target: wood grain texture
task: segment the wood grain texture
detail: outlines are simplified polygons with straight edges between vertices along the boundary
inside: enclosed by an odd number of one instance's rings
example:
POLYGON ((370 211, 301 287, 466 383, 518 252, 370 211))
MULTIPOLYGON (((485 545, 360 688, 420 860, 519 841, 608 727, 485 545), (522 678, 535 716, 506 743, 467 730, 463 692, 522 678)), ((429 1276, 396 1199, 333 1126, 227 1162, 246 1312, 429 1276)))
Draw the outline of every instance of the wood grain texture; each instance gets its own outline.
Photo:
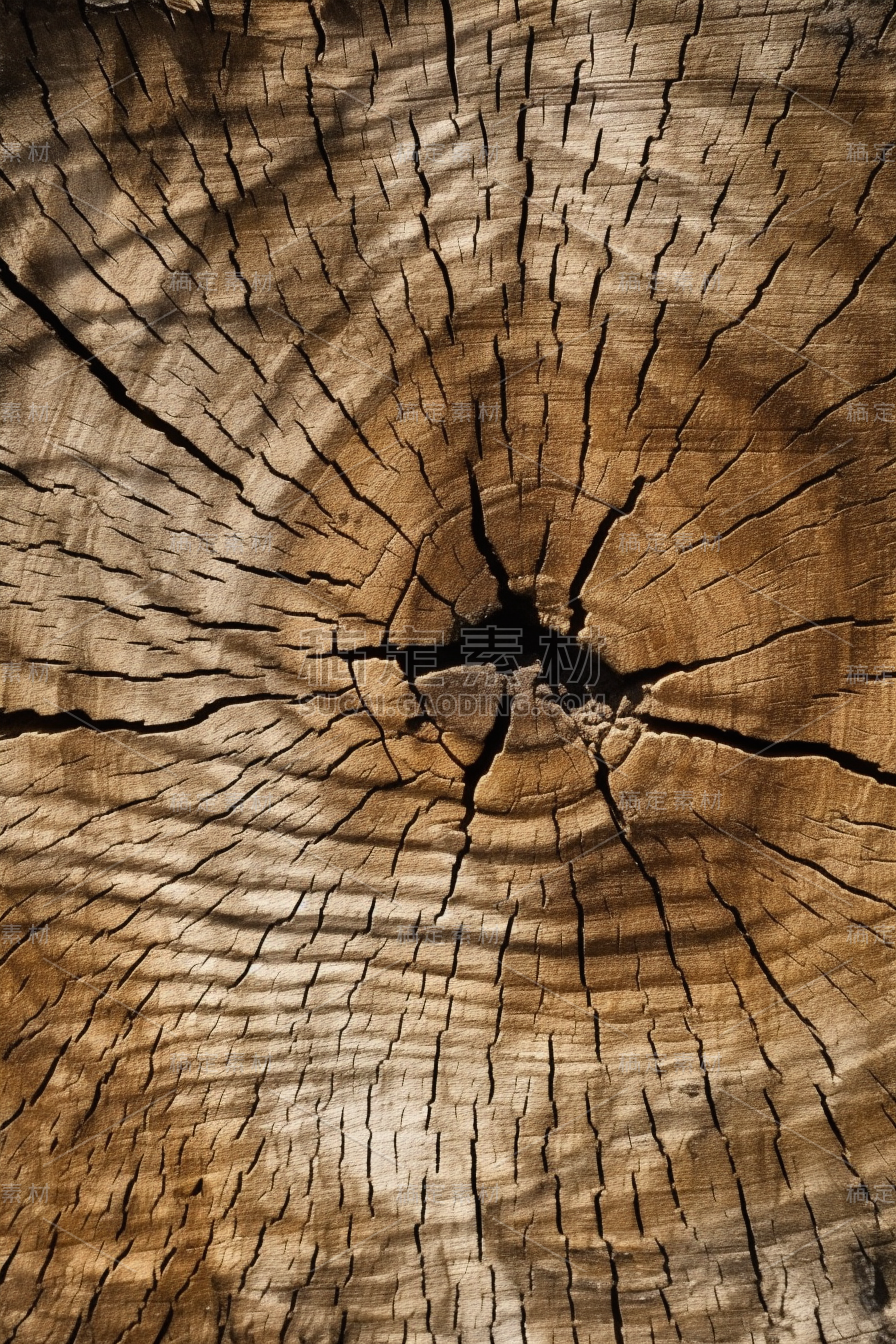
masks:
POLYGON ((175 4, 29 1, 4 8, 0 169, 3 868, 0 1339, 24 1344, 798 1344, 896 1340, 896 1074, 892 1044, 896 763, 894 222, 896 25, 878 0, 758 0, 182 0, 175 4))

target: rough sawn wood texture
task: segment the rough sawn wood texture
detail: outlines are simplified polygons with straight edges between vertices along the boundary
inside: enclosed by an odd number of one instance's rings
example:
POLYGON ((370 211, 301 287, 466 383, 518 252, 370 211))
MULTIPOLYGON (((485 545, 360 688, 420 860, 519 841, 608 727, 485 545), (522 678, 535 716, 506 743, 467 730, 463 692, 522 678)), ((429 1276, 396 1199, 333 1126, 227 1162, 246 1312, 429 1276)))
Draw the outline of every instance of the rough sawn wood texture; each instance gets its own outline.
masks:
POLYGON ((896 26, 879 0, 597 0, 182 0, 177 6, 25 1, 4 7, 0 169, 3 868, 0 1338, 20 1344, 671 1344, 896 1341, 894 987, 896 352, 893 339, 896 26), (555 636, 601 663, 596 689, 540 674, 555 636), (469 662, 470 630, 506 650, 469 662))

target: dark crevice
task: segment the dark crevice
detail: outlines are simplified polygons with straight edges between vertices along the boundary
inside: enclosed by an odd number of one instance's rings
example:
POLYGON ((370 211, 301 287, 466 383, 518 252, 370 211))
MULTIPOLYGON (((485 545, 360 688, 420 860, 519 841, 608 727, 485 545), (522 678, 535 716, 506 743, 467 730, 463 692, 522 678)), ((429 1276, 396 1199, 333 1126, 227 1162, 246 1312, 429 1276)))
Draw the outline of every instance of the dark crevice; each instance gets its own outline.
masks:
POLYGON ((828 1098, 816 1082, 812 1084, 817 1094, 827 1122, 842 1151, 844 1161, 858 1182, 859 1174, 847 1156, 848 1148, 845 1138, 832 1112, 828 1098))
POLYGON ((753 1269, 758 1298, 764 1311, 768 1314, 768 1307, 763 1290, 762 1272, 759 1262, 756 1242, 740 1177, 735 1176, 735 1181, 738 1192, 740 1208, 748 1245, 748 1251, 753 1269))
POLYGON ((720 905, 729 912, 755 963, 760 969, 781 1002, 787 1005, 813 1038, 832 1076, 836 1076, 837 1071, 823 1040, 809 1018, 794 1004, 766 961, 750 933, 738 907, 725 899, 707 874, 706 883, 720 905))
POLYGON ((609 1264, 611 1272, 610 1295, 610 1301, 614 1335, 614 1344, 625 1344, 625 1336, 620 1301, 619 1274, 612 1244, 604 1237, 608 1253, 609 1264))
POLYGON ((644 689, 655 689, 658 682, 673 675, 686 675, 709 667, 747 657, 787 637, 839 625, 849 625, 853 628, 871 628, 881 625, 888 626, 892 623, 889 619, 864 621, 847 616, 833 616, 811 621, 805 621, 793 626, 774 631, 762 639, 741 649, 736 649, 731 652, 702 658, 689 662, 668 661, 662 664, 640 668, 636 674, 639 681, 644 683, 644 689))
POLYGON ((314 107, 314 92, 310 69, 306 68, 306 86, 308 113, 314 129, 318 150, 326 172, 328 182, 336 200, 340 200, 331 162, 327 152, 321 124, 314 107))
MULTIPOLYGON (((420 672, 442 671, 463 666, 492 664, 498 673, 506 675, 540 663, 536 683, 549 689, 567 711, 580 707, 597 695, 615 709, 626 696, 634 704, 641 698, 643 675, 621 676, 587 644, 582 644, 573 633, 564 633, 541 622, 536 605, 529 595, 514 592, 507 572, 487 532, 483 504, 473 468, 468 464, 470 491, 470 532, 498 590, 497 600, 478 623, 459 627, 448 643, 405 643, 388 635, 378 644, 340 648, 335 627, 331 633, 331 644, 326 656, 343 660, 350 670, 353 664, 370 658, 395 661, 421 703, 421 718, 425 716, 416 678, 420 672)), ((628 500, 633 503, 640 481, 628 500)), ((598 545, 605 532, 599 532, 598 545)))
POLYGON ((241 696, 222 697, 208 703, 189 718, 178 721, 159 724, 147 724, 144 720, 108 719, 94 719, 84 712, 71 710, 45 715, 31 709, 0 711, 0 738, 12 738, 29 733, 53 734, 74 731, 83 726, 99 733, 125 730, 142 734, 165 733, 187 729, 202 723, 218 711, 235 705, 271 701, 294 701, 295 696, 272 693, 255 693, 241 696))
MULTIPOLYGON (((568 709, 586 702, 598 686, 605 699, 617 706, 629 684, 608 665, 588 659, 571 668, 557 652, 558 632, 542 625, 533 599, 512 591, 509 575, 488 534, 480 489, 473 467, 468 463, 472 537, 498 587, 498 603, 475 629, 488 630, 491 637, 481 654, 465 653, 459 641, 427 648, 427 667, 441 669, 476 662, 493 662, 498 671, 505 672, 540 662, 538 678, 568 709), (502 634, 513 636, 514 652, 507 656, 492 649, 502 634)), ((463 813, 459 826, 464 839, 453 863, 449 886, 441 914, 454 893, 462 864, 472 845, 471 825, 476 811, 475 796, 478 787, 505 746, 512 715, 512 695, 499 695, 495 719, 476 760, 465 769, 462 795, 463 813)), ((349 661, 359 657, 389 657, 398 661, 415 693, 414 670, 419 648, 386 645, 342 654, 349 661)), ((610 526, 614 515, 608 515, 589 551, 587 567, 583 562, 581 585, 610 526)), ((640 477, 631 490, 626 508, 631 509, 645 481, 640 477)), ((654 882, 645 874, 661 907, 661 898, 654 882)), ((339 653, 333 633, 333 652, 339 653)), ((667 928, 667 944, 672 951, 667 928)), ((569 640, 575 636, 558 636, 569 640)))
MULTIPOLYGON (((892 901, 848 882, 844 879, 836 877, 821 864, 805 856, 792 853, 775 843, 766 836, 758 836, 756 832, 746 828, 753 839, 759 840, 763 847, 799 868, 807 868, 833 885, 853 895, 883 907, 891 911, 895 908, 892 901)), ((704 816, 703 821, 708 825, 713 825, 704 816)), ((784 871, 782 864, 776 864, 784 871)))
POLYGON ((570 587, 569 605, 572 611, 569 629, 570 634, 578 635, 584 627, 587 615, 582 600, 582 591, 613 525, 618 517, 627 516, 632 512, 647 481, 645 477, 639 475, 634 482, 621 510, 608 505, 608 512, 598 528, 584 555, 570 587))
POLYGON ((647 378, 655 356, 660 348, 660 327, 669 301, 664 299, 659 301, 657 313, 653 328, 653 336, 651 344, 639 369, 636 384, 634 403, 627 419, 626 429, 630 428, 632 420, 641 407, 647 378))
POLYGON ((619 838, 653 894, 658 913, 664 932, 664 938, 669 959, 678 975, 689 1006, 694 1007, 687 981, 677 962, 664 902, 657 880, 650 874, 626 831, 626 823, 613 795, 609 779, 609 768, 605 762, 597 760, 595 771, 595 778, 619 833, 619 838))
POLYGON ((590 371, 585 381, 584 390, 583 419, 585 426, 579 464, 579 481, 580 487, 585 475, 585 466, 591 439, 591 407, 593 387, 599 371, 607 335, 609 316, 600 325, 598 338, 590 371))
POLYGON ((82 360, 93 376, 101 382, 112 399, 148 428, 163 435, 170 443, 186 451, 216 476, 226 479, 242 493, 243 485, 238 477, 215 462, 180 431, 152 410, 138 403, 127 391, 121 380, 73 334, 47 304, 20 281, 4 259, 0 258, 0 279, 17 298, 29 307, 54 334, 65 348, 82 360))
POLYGON ((733 729, 727 729, 708 724, 665 719, 648 714, 639 715, 645 726, 657 733, 670 733, 706 740, 754 755, 761 752, 763 756, 777 759, 810 758, 823 758, 849 771, 884 785, 896 785, 896 773, 884 770, 878 765, 844 749, 836 748, 824 742, 805 742, 790 738, 779 741, 770 741, 750 736, 733 729))
POLYGON ((455 106, 455 111, 459 111, 459 101, 455 59, 456 52, 455 31, 452 11, 449 0, 442 0, 446 43, 446 66, 455 106))
POLYGON ((508 697, 502 696, 499 700, 499 705, 493 726, 484 740, 479 757, 465 770, 462 795, 463 813, 459 826, 464 841, 454 860, 448 890, 439 913, 443 914, 454 892, 462 864, 472 845, 471 825, 475 815, 475 793, 480 782, 488 773, 497 757, 504 747, 511 717, 511 707, 508 697))
POLYGON ((488 568, 495 579, 499 590, 499 605, 504 608, 515 599, 510 589, 508 574, 487 533, 484 511, 479 485, 472 467, 468 462, 467 467, 470 490, 471 518, 471 530, 474 541, 488 568))
POLYGON ((455 307, 454 293, 447 267, 438 250, 433 246, 428 225, 425 216, 421 213, 419 217, 426 246, 434 258, 442 276, 446 291, 448 302, 448 314, 449 324, 454 315, 455 307))
POLYGON ((327 42, 326 35, 315 5, 312 0, 309 0, 309 11, 318 41, 315 56, 316 60, 321 61, 325 54, 327 42))

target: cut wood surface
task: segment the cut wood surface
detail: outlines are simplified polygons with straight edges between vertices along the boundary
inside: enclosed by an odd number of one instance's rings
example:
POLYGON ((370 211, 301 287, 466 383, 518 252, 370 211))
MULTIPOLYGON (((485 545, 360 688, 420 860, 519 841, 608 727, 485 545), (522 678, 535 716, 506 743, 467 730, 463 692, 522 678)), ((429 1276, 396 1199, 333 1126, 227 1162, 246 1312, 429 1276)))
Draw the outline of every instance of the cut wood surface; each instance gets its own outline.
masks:
POLYGON ((595 0, 181 0, 177 5, 25 0, 5 8, 0 68, 0 405, 3 827, 0 1340, 28 1344, 794 1344, 896 1340, 896 985, 896 640, 895 19, 879 0, 595 0))

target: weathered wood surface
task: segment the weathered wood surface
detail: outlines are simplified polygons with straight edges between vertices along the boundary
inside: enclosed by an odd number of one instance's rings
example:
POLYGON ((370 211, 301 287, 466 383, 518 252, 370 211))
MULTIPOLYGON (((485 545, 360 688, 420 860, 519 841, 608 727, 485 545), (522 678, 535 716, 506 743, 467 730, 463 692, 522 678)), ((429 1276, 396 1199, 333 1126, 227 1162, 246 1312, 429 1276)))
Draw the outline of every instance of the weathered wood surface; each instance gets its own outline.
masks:
POLYGON ((19 1344, 415 1341, 723 1344, 896 1339, 896 1070, 893 1057, 894 687, 894 224, 895 28, 881 3, 415 0, 208 0, 201 6, 25 4, 4 10, 0 192, 4 860, 1 1337, 19 1344), (533 662, 551 628, 602 655, 599 695, 562 705, 533 662), (499 623, 525 631, 525 655, 462 667, 464 630, 499 623), (440 668, 404 656, 409 644, 441 644, 440 668))

